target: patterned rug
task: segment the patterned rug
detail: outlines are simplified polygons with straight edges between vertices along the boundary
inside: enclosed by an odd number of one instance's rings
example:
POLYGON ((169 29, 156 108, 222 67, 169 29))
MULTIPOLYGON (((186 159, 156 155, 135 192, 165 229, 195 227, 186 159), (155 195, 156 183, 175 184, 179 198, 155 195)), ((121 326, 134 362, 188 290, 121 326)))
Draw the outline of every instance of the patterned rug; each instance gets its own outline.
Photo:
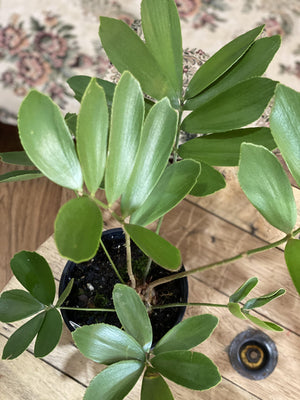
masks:
MULTIPOLYGON (((122 19, 130 25, 140 17, 140 0, 128 0, 124 3, 120 0, 57 0, 50 2, 46 0, 0 0, 0 86, 1 90, 0 109, 0 121, 15 124, 17 111, 23 98, 31 87, 50 95, 64 110, 75 111, 78 105, 72 100, 72 93, 64 82, 68 77, 79 74, 104 77, 109 67, 109 62, 98 38, 99 16, 103 15, 122 19)), ((197 63, 206 59, 205 53, 211 55, 228 42, 240 34, 261 24, 265 24, 265 35, 281 34, 283 44, 265 75, 300 91, 300 0, 176 0, 181 20, 184 46, 189 65, 196 59, 197 63)))

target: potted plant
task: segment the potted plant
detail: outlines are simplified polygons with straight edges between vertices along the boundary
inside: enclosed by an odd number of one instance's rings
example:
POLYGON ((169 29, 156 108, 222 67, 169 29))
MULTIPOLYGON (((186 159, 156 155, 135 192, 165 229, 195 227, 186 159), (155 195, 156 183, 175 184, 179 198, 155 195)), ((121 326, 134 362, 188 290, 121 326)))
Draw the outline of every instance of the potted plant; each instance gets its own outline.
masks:
MULTIPOLYGON (((81 105, 78 115, 69 113, 64 117, 50 98, 34 90, 27 95, 20 108, 18 124, 20 136, 25 152, 1 155, 5 162, 31 163, 39 169, 13 172, 0 177, 3 182, 46 176, 57 184, 75 191, 76 197, 62 206, 56 218, 54 234, 59 253, 78 264, 94 257, 100 244, 120 282, 115 285, 112 293, 114 309, 101 308, 97 311, 116 312, 124 330, 102 323, 78 327, 73 334, 74 342, 85 356, 108 366, 90 383, 85 399, 123 399, 143 373, 142 399, 173 398, 163 376, 187 387, 197 390, 206 390, 220 382, 220 375, 214 363, 204 355, 190 350, 209 337, 217 325, 217 318, 208 314, 187 318, 174 327, 153 347, 153 337, 149 314, 156 306, 152 303, 153 294, 159 285, 185 277, 197 272, 218 267, 287 242, 285 253, 287 265, 296 288, 300 293, 299 240, 295 239, 300 229, 295 229, 296 207, 289 180, 272 150, 279 148, 294 178, 299 183, 299 117, 297 113, 300 95, 293 90, 261 76, 279 47, 279 36, 257 39, 263 29, 262 25, 233 40, 214 55, 196 73, 184 92, 182 88, 182 50, 180 24, 174 0, 143 0, 141 7, 145 44, 124 22, 102 17, 100 23, 100 36, 103 46, 112 62, 122 74, 117 85, 100 79, 85 77, 70 78, 69 83, 81 105), (202 196, 211 194, 225 187, 225 179, 215 167, 239 165, 239 183, 251 202, 268 221, 285 234, 283 239, 212 264, 176 273, 182 262, 179 250, 158 234, 163 217, 187 195, 202 196), (121 276, 101 239, 103 226, 101 209, 107 211, 122 227, 125 237, 128 281, 121 276), (174 274, 149 282, 137 280, 132 268, 131 241, 149 258, 144 277, 152 261, 174 274), (275 92, 275 100, 270 119, 270 127, 246 127, 263 113, 275 92), (179 146, 180 129, 199 136, 179 146), (156 232, 145 227, 156 221, 156 232), (114 206, 120 198, 120 210, 116 211, 114 206)), ((62 320, 59 312, 72 289, 72 279, 55 303, 55 285, 51 270, 45 259, 36 253, 24 251, 15 255, 11 262, 12 271, 26 290, 12 290, 3 293, 0 299, 0 321, 7 322, 32 317, 11 336, 3 352, 3 358, 16 358, 36 337, 34 354, 42 358, 58 344, 62 328, 62 320)), ((250 278, 231 295, 227 304, 213 304, 226 308, 237 318, 247 319, 262 328, 278 331, 283 330, 275 324, 261 320, 251 314, 251 310, 264 305, 283 294, 284 288, 240 304, 257 284, 257 278, 250 278)), ((182 307, 196 304, 180 303, 157 307, 182 307)))

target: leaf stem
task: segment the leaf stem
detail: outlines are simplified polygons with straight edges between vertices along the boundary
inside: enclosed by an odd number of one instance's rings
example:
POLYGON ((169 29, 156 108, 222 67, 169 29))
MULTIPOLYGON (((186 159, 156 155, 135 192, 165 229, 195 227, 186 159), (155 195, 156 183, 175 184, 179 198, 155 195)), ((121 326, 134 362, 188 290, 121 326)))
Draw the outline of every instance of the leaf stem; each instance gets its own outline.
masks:
POLYGON ((175 307, 179 307, 198 306, 204 306, 217 307, 228 308, 228 305, 223 304, 209 303, 192 303, 188 302, 190 303, 180 303, 166 304, 157 306, 153 306, 152 305, 151 310, 158 309, 162 309, 175 307))
POLYGON ((149 292, 159 285, 194 274, 194 273, 201 272, 218 267, 234 262, 240 259, 248 257, 254 254, 268 250, 276 247, 284 243, 292 237, 299 233, 300 233, 300 228, 297 229, 290 234, 288 234, 283 238, 277 241, 264 246, 249 250, 241 253, 237 255, 214 263, 212 263, 199 267, 186 271, 185 271, 159 279, 150 283, 147 289, 149 292))
POLYGON ((133 273, 132 266, 131 248, 130 241, 130 237, 124 228, 125 238, 126 253, 127 265, 127 271, 131 284, 131 286, 134 290, 136 287, 136 281, 133 273))
POLYGON ((110 263, 121 283, 125 284, 125 283, 120 274, 109 254, 102 240, 103 239, 100 239, 100 243, 110 263))
POLYGON ((71 307, 63 306, 58 308, 61 310, 78 311, 84 311, 91 312, 89 311, 96 312, 116 312, 115 309, 111 309, 95 308, 83 308, 71 307))
MULTIPOLYGON (((149 257, 148 260, 145 270, 143 279, 145 283, 150 270, 151 265, 153 260, 149 257)), ((164 216, 163 216, 161 217, 160 217, 157 223, 156 232, 156 234, 160 234, 159 233, 163 220, 164 216)))

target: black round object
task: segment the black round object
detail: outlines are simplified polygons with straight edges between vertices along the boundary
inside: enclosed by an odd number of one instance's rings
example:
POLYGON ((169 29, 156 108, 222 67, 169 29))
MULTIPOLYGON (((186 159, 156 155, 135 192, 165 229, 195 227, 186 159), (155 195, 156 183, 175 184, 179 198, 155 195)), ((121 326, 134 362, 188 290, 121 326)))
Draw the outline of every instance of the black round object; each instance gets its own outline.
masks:
MULTIPOLYGON (((69 296, 62 306, 87 308, 114 308, 112 298, 112 291, 115 284, 120 282, 117 276, 111 266, 102 248, 100 246, 97 254, 92 260, 78 264, 68 261, 63 271, 60 282, 59 289, 59 296, 63 292, 70 280, 74 277, 74 282, 72 290, 69 296)), ((128 282, 126 266, 126 259, 125 238, 123 230, 120 227, 103 232, 102 236, 102 240, 125 282, 128 282)), ((102 322, 118 326, 120 326, 116 313, 110 312, 81 311, 61 310, 62 315, 65 322, 71 332, 79 326, 102 322)), ((153 328, 153 343, 155 343, 171 328, 182 320, 186 307, 173 307, 175 308, 157 309, 153 310, 149 315, 153 328)), ((188 298, 188 283, 187 278, 183 278, 155 287, 157 294, 157 298, 164 302, 161 304, 180 303, 186 303, 188 298)), ((153 262, 148 277, 152 281, 173 273, 158 266, 153 262)), ((131 241, 132 260, 133 268, 135 275, 140 271, 135 271, 139 262, 142 257, 148 259, 135 244, 131 241)), ((184 267, 180 270, 183 271, 184 267)))
POLYGON ((278 358, 278 352, 275 343, 264 333, 258 330, 250 329, 242 332, 236 336, 230 345, 228 353, 233 368, 243 376, 249 379, 256 380, 260 380, 265 378, 270 375, 276 366, 278 358))

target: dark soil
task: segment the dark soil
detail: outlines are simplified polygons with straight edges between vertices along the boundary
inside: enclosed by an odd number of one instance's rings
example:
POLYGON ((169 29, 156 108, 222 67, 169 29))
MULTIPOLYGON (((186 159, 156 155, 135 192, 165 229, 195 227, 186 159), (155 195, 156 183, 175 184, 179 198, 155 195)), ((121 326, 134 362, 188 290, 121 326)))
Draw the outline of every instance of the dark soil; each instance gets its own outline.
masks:
MULTIPOLYGON (((63 274, 60 286, 60 293, 72 278, 74 278, 74 284, 71 293, 65 302, 63 306, 86 308, 114 308, 112 298, 112 291, 115 284, 120 282, 101 247, 98 252, 92 260, 79 264, 69 262, 69 269, 67 277, 63 274)), ((149 316, 153 327, 153 342, 155 343, 171 328, 182 319, 184 311, 184 307, 171 308, 152 310, 149 316)), ((111 239, 107 237, 102 237, 103 242, 122 277, 129 285, 129 281, 126 269, 126 250, 124 244, 124 236, 117 231, 111 239)), ((185 294, 183 294, 183 288, 186 284, 185 279, 181 279, 158 286, 155 293, 154 302, 159 305, 183 302, 187 302, 187 288, 185 294)), ((102 322, 114 325, 120 327, 121 325, 115 312, 102 312, 70 311, 62 310, 63 316, 80 325, 87 325, 102 322)), ((133 242, 131 248, 133 270, 139 284, 142 282, 143 270, 147 263, 148 259, 133 242)), ((154 263, 153 262, 147 280, 149 282, 171 274, 171 272, 165 270, 154 263)))

